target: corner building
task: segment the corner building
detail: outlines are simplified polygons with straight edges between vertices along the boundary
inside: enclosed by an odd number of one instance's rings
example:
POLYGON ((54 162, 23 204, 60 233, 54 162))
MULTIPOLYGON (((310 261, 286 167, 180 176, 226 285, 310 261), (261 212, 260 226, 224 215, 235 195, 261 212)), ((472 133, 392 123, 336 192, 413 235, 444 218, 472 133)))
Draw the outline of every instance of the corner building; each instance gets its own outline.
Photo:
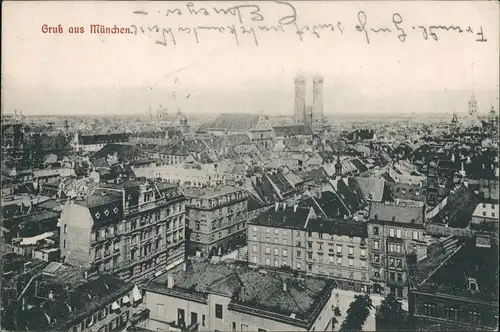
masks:
POLYGON ((83 268, 90 274, 110 273, 123 280, 137 282, 150 278, 156 273, 185 261, 185 196, 177 186, 163 183, 152 183, 126 182, 119 185, 108 185, 94 189, 85 200, 67 203, 61 212, 60 225, 60 240, 61 258, 66 263, 83 268))

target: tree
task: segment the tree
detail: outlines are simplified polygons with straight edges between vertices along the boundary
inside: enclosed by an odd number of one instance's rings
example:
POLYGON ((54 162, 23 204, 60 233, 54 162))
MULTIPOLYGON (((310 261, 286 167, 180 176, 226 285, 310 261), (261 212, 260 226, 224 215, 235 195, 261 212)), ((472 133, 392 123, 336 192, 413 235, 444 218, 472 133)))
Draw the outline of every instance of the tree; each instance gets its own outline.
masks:
POLYGON ((405 312, 402 307, 402 303, 401 300, 397 299, 391 291, 385 298, 382 302, 378 311, 377 317, 384 326, 384 330, 401 330, 402 325, 405 321, 405 312))
POLYGON ((352 331, 362 331, 362 327, 370 313, 370 310, 373 308, 372 301, 368 294, 358 294, 360 295, 355 295, 355 299, 350 305, 347 311, 347 315, 342 324, 340 328, 339 332, 352 331))

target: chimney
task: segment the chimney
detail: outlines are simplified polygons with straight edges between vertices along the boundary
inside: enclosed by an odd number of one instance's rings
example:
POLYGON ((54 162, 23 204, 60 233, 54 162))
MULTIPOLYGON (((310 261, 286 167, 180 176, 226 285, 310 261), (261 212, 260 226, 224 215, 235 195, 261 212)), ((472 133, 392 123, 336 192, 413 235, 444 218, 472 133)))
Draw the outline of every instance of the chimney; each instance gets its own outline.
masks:
POLYGON ((275 205, 275 211, 278 211, 279 207, 279 202, 276 202, 275 205))
POLYGON ((54 295, 52 290, 51 289, 48 295, 49 300, 53 300, 54 299, 54 295))
POLYGON ((283 211, 286 211, 287 205, 287 204, 285 201, 283 204, 283 211))
POLYGON ((88 280, 88 273, 86 270, 84 273, 84 279, 87 280, 88 280))
POLYGON ((284 280, 282 286, 283 284, 283 291, 286 292, 287 292, 287 284, 286 280, 284 280))
POLYGON ((174 280, 173 276, 167 276, 167 288, 172 289, 174 286, 174 280))
POLYGON ((183 265, 183 271, 186 272, 187 270, 187 262, 184 262, 183 265))
POLYGON ((298 207, 298 204, 294 204, 293 209, 294 212, 296 212, 298 207))

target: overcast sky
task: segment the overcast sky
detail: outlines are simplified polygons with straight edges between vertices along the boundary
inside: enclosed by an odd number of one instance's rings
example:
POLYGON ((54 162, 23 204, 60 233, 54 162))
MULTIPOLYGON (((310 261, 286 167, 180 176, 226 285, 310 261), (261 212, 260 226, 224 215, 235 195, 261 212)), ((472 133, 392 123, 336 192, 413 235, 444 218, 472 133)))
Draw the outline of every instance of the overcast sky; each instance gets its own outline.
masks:
POLYGON ((256 28, 257 47, 251 34, 239 35, 239 47, 233 34, 199 30, 199 43, 191 36, 177 31, 178 27, 215 26, 242 26, 236 16, 216 16, 212 7, 226 8, 243 2, 195 2, 193 8, 208 8, 210 16, 190 16, 185 3, 131 2, 2 2, 2 110, 22 109, 25 114, 81 114, 144 113, 162 104, 172 111, 181 108, 187 113, 216 112, 264 112, 268 114, 293 114, 294 77, 300 70, 309 75, 320 74, 324 76, 325 113, 374 112, 465 112, 473 85, 483 113, 492 104, 498 106, 499 72, 499 6, 497 2, 318 2, 291 2, 296 9, 298 26, 333 23, 336 31, 319 30, 320 38, 306 32, 301 43, 293 25, 284 27, 286 32, 260 33, 256 25, 274 25, 282 17, 291 14, 291 6, 275 3, 258 3, 264 22, 251 22, 250 9, 242 9, 243 26, 256 28), (88 33, 89 24, 93 24, 174 28, 176 45, 167 37, 167 46, 156 44, 154 40, 161 39, 161 33, 102 36, 88 33), (395 29, 391 17, 396 11, 403 19, 401 26, 408 35, 402 44, 395 33, 370 33, 370 44, 366 42, 364 33, 356 31, 359 10, 366 12, 366 27, 395 29), (465 30, 469 25, 475 33, 447 31, 436 32, 440 41, 424 38, 419 25, 456 25, 465 30), (42 34, 42 24, 62 25, 66 31, 71 26, 84 26, 85 34, 42 34), (484 43, 475 42, 476 34, 481 26, 488 41, 484 43), (178 8, 183 15, 165 15, 166 10, 178 8), (148 16, 133 14, 138 10, 148 12, 148 16), (340 34, 337 21, 344 31, 340 34))

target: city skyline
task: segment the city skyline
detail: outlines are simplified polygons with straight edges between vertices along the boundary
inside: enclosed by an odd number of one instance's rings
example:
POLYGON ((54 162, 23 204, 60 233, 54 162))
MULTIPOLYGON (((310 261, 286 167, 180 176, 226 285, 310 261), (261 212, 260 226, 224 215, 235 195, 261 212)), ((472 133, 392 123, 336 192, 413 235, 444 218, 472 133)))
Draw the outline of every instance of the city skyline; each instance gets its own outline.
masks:
MULTIPOLYGON (((295 33, 261 38, 259 46, 242 43, 238 48, 226 37, 207 32, 203 42, 164 47, 155 43, 155 39, 141 36, 59 35, 47 35, 40 32, 42 24, 59 23, 65 26, 78 23, 82 25, 98 22, 105 24, 118 23, 129 24, 139 22, 132 12, 136 10, 150 11, 171 9, 173 4, 137 3, 110 7, 105 3, 85 3, 69 6, 60 3, 47 14, 45 6, 21 3, 3 5, 11 14, 5 16, 4 24, 13 32, 3 38, 4 51, 2 65, 2 108, 7 111, 22 110, 24 114, 142 114, 162 103, 171 111, 181 107, 184 113, 259 112, 293 116, 294 94, 293 80, 298 72, 323 75, 324 79, 324 115, 339 113, 392 113, 396 110, 405 113, 424 112, 466 112, 467 102, 474 88, 482 113, 494 105, 498 108, 498 39, 498 7, 486 2, 474 3, 457 2, 452 8, 438 3, 430 5, 431 11, 419 11, 419 2, 407 3, 320 3, 321 11, 302 2, 294 2, 300 24, 314 24, 339 20, 345 24, 345 34, 319 38, 309 36, 301 43, 295 33), (439 42, 418 38, 402 43, 395 37, 372 36, 371 44, 367 44, 355 28, 358 10, 363 10, 369 17, 369 22, 387 24, 393 12, 398 12, 409 22, 425 24, 456 24, 482 26, 488 38, 487 43, 479 43, 473 38, 459 37, 451 31, 441 33, 439 42), (88 22, 80 16, 81 11, 92 14, 92 22, 88 22), (107 9, 113 12, 113 16, 106 15, 107 9), (190 94, 189 100, 179 100, 190 94)), ((147 21, 151 24, 183 24, 182 17, 169 16, 167 21, 147 21)), ((234 24, 234 17, 218 16, 216 20, 206 21, 212 24, 234 24)), ((262 12, 268 13, 275 10, 272 2, 260 4, 262 12)))

